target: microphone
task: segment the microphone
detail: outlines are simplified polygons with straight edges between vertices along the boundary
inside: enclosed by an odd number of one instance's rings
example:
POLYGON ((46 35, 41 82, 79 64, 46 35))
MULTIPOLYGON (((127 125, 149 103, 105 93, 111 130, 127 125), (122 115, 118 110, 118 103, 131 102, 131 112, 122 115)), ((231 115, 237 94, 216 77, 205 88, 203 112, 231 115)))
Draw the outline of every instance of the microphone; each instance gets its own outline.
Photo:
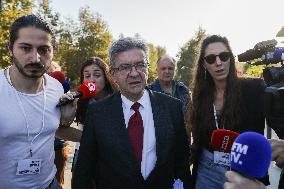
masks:
POLYGON ((268 140, 262 135, 258 133, 254 132, 244 132, 238 136, 232 146, 230 159, 231 167, 234 170, 240 173, 249 178, 263 179, 267 173, 272 157, 272 149, 270 144, 268 140))
POLYGON ((212 133, 211 141, 211 145, 213 149, 213 150, 226 153, 230 153, 231 152, 231 148, 234 141, 237 137, 239 134, 235 132, 229 130, 223 129, 217 129, 219 130, 214 130, 212 133))
MULTIPOLYGON (((77 92, 74 96, 73 94, 73 98, 78 98, 82 99, 82 100, 91 98, 99 92, 99 88, 98 87, 95 83, 87 81, 88 82, 86 82, 82 84, 78 87, 77 92)), ((61 101, 56 105, 56 107, 60 107, 69 103, 73 101, 74 100, 69 100, 65 99, 67 100, 61 101)))

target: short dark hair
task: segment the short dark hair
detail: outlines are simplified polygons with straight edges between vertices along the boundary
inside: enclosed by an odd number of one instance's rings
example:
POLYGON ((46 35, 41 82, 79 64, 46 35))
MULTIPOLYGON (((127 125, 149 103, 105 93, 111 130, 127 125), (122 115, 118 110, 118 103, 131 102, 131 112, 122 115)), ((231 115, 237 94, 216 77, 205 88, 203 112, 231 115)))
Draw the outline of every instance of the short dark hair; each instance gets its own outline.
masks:
POLYGON ((44 19, 39 16, 33 15, 35 14, 29 14, 31 15, 27 15, 17 18, 11 26, 10 29, 9 46, 12 47, 17 39, 18 39, 18 34, 20 29, 23 28, 30 27, 34 27, 42 30, 48 33, 52 36, 52 44, 55 45, 55 41, 54 30, 53 26, 48 21, 44 19))

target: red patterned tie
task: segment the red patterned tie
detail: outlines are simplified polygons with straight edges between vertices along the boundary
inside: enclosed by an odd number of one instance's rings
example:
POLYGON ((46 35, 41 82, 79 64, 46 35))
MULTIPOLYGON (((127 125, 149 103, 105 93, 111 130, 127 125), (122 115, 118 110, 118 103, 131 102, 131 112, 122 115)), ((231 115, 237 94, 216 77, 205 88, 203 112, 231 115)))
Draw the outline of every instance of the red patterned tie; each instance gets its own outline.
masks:
POLYGON ((128 133, 131 144, 133 149, 136 156, 139 167, 140 167, 142 159, 143 141, 143 132, 144 134, 143 121, 141 115, 139 111, 140 104, 137 102, 136 102, 130 107, 136 112, 130 117, 128 125, 128 133))

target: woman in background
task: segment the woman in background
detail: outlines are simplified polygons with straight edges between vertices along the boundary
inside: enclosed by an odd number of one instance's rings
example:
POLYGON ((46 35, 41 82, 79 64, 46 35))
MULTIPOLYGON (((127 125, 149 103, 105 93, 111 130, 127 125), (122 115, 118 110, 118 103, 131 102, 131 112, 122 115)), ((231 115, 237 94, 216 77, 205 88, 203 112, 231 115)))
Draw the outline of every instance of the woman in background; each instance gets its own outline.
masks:
MULTIPOLYGON (((253 131, 263 134, 265 125, 265 119, 263 109, 263 101, 265 85, 264 81, 260 79, 238 78, 235 64, 235 60, 230 46, 228 40, 224 37, 217 35, 213 35, 205 38, 202 42, 199 57, 194 69, 192 88, 192 100, 189 106, 190 110, 188 115, 189 121, 188 129, 191 133, 193 138, 193 173, 196 189, 223 189, 223 185, 225 181, 225 172, 229 169, 229 165, 224 164, 220 161, 219 163, 214 163, 215 153, 210 142, 213 130, 224 129, 240 133, 247 131, 253 131)), ((269 181, 263 180, 266 185, 269 181)))
MULTIPOLYGON (((96 83, 99 89, 99 91, 94 97, 90 99, 84 100, 79 99, 78 102, 77 110, 76 115, 76 121, 78 126, 80 130, 83 130, 83 128, 85 121, 85 117, 87 110, 89 104, 102 99, 106 97, 116 91, 116 86, 112 80, 109 73, 109 68, 107 64, 101 59, 97 57, 91 57, 84 62, 82 63, 80 71, 80 82, 81 84, 87 81, 90 81, 96 83)), ((78 151, 80 143, 77 143, 75 148, 75 152, 72 167, 72 175, 74 175, 76 162, 78 157, 79 149, 78 151)))

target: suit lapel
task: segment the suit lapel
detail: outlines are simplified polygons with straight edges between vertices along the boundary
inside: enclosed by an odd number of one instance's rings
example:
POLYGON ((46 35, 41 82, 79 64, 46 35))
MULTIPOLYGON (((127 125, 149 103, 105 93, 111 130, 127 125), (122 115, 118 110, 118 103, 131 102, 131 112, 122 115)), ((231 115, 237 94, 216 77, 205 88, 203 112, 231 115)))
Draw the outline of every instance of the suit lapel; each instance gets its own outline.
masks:
POLYGON ((121 153, 121 160, 123 160, 126 165, 130 168, 126 171, 137 178, 139 178, 139 173, 141 177, 142 177, 140 172, 139 171, 135 155, 131 145, 129 139, 125 122, 122 105, 121 94, 117 93, 114 97, 109 109, 111 110, 110 114, 108 115, 111 115, 111 130, 114 141, 114 148, 118 148, 118 149, 121 153))
POLYGON ((157 162, 156 167, 166 161, 167 154, 166 154, 168 150, 168 146, 170 141, 167 140, 169 132, 169 128, 170 123, 168 119, 169 115, 166 114, 168 114, 166 108, 161 100, 161 98, 157 98, 156 94, 149 90, 150 99, 152 108, 154 122, 156 141, 156 148, 157 162))

